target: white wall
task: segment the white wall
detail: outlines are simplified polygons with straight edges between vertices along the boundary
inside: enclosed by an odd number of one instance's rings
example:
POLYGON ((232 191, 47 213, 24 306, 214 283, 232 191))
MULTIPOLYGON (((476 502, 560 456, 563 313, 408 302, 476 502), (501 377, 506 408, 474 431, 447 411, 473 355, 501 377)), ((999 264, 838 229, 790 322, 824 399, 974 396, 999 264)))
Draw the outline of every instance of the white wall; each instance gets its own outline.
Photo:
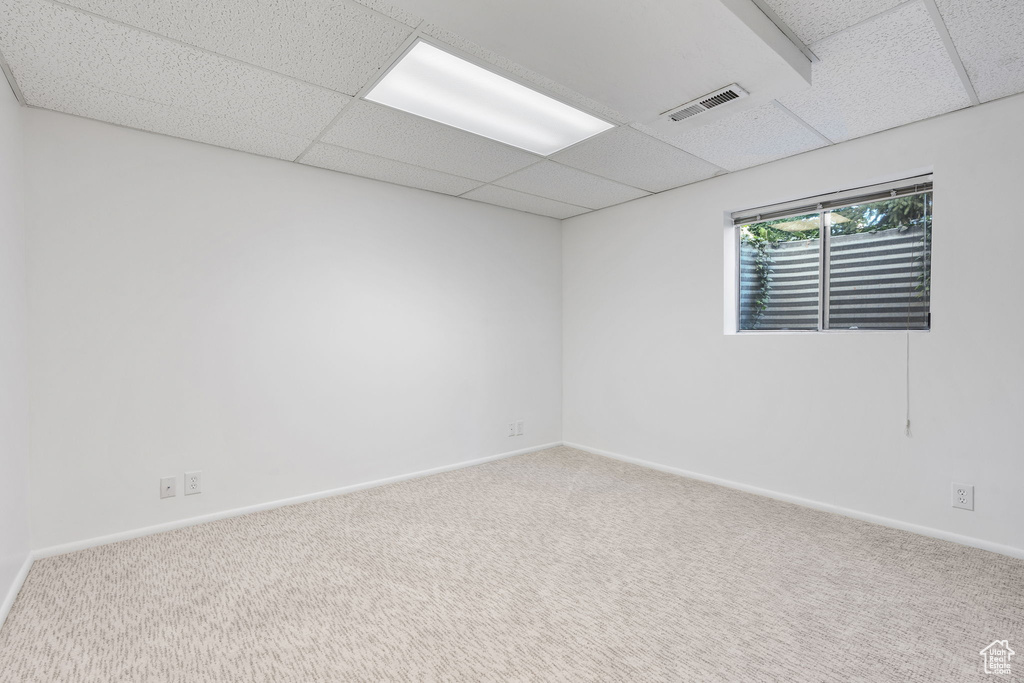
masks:
POLYGON ((561 286, 560 230, 556 220, 32 109, 26 113, 30 232, 32 502, 34 546, 41 548, 432 468, 560 440, 561 286), (158 499, 158 478, 202 469, 204 492, 198 496, 158 499), (526 421, 526 435, 509 439, 505 424, 520 417, 526 421))
MULTIPOLYGON (((1022 176, 1024 97, 1016 97, 571 219, 559 229, 556 221, 50 113, 26 110, 30 266, 33 546, 41 548, 416 471, 560 440, 994 544, 1024 550, 1024 442, 1017 426, 1024 411, 1024 318, 1015 314, 1018 229, 1011 213, 1022 176), (732 210, 933 170, 936 182, 933 331, 913 336, 913 439, 903 437, 905 336, 898 334, 725 336, 726 215, 732 210), (157 479, 189 469, 204 471, 203 495, 158 499, 157 479), (976 485, 976 512, 949 508, 952 479, 976 485), (503 426, 514 417, 527 420, 527 436, 508 439, 503 426)), ((0 306, 15 333, 0 340, 7 368, 16 372, 25 350, 14 341, 24 308, 15 283, 0 290, 0 306)), ((18 255, 17 221, 4 221, 5 254, 18 255)), ((13 104, 2 111, 5 144, 17 143, 13 104)), ((9 398, 13 444, 25 444, 16 427, 19 403, 9 398)), ((17 490, 2 501, 25 501, 18 477, 0 479, 17 490)), ((3 529, 15 549, 27 542, 3 529)), ((5 453, 4 467, 24 467, 5 453)), ((17 259, 3 271, 18 278, 17 259)))
POLYGON ((1024 243, 1016 212, 1024 170, 1024 95, 798 156, 565 221, 563 225, 564 329, 563 437, 565 441, 704 475, 1004 546, 1024 553, 1024 343, 1024 322, 1019 297, 1024 243), (905 333, 759 336, 725 335, 725 263, 733 258, 724 223, 727 212, 934 170, 935 193, 932 331, 912 336, 912 439, 904 436, 905 333), (951 481, 976 485, 975 512, 950 508, 951 481))
POLYGON ((26 296, 26 257, 23 188, 24 167, 22 110, 6 82, 0 76, 0 624, 6 614, 10 597, 29 552, 28 459, 27 367, 28 363, 26 296))

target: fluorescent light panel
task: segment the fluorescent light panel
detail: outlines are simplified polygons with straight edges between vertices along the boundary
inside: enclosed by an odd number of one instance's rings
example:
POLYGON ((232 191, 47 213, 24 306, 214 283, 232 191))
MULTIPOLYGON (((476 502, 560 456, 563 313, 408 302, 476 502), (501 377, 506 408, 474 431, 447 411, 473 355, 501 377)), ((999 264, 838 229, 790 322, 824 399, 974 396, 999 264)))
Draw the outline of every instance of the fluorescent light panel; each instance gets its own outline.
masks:
POLYGON ((542 155, 546 156, 613 127, 613 125, 444 51, 421 40, 414 45, 365 97, 366 99, 542 155))

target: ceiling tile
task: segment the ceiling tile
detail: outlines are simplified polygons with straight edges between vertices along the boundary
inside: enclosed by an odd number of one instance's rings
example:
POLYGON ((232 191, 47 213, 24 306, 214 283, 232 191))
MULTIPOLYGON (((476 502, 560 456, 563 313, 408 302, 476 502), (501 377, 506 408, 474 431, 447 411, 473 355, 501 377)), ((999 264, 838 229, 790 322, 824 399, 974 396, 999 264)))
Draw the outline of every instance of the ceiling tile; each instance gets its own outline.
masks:
POLYGON ((68 81, 64 82, 56 81, 35 100, 35 106, 133 128, 172 136, 280 159, 293 160, 311 143, 310 139, 268 131, 228 117, 213 117, 100 89, 83 83, 68 81))
POLYGON ((969 106, 970 101, 939 34, 926 8, 919 2, 914 2, 810 46, 821 60, 813 64, 812 88, 780 98, 781 103, 836 143, 969 106))
POLYGON ((552 156, 551 160, 651 192, 659 192, 691 183, 713 176, 720 168, 629 127, 618 127, 582 142, 552 156))
POLYGON ((1024 91, 1024 25, 1024 3, 1020 0, 987 0, 983 4, 973 0, 936 0, 937 6, 980 101, 985 102, 1024 91))
POLYGON ((649 195, 646 191, 631 187, 550 161, 543 161, 537 164, 516 172, 495 182, 495 185, 592 209, 598 209, 632 200, 649 195))
POLYGON ((193 0, 64 0, 67 4, 227 56, 351 95, 355 94, 389 63, 394 53, 411 33, 412 28, 359 4, 320 0, 232 0, 213 2, 197 2, 193 0))
POLYGON ((877 14, 895 7, 906 0, 844 0, 840 2, 833 0, 765 0, 766 3, 799 38, 808 45, 856 24, 877 14))
POLYGON ((92 98, 108 92, 113 102, 115 94, 196 114, 229 124, 254 127, 281 134, 314 139, 350 99, 338 93, 304 83, 90 15, 40 0, 2 0, 6 21, 0 23, 0 46, 28 103, 39 107, 64 98, 60 91, 69 82, 87 84, 93 87, 92 98))
POLYGON ((658 134, 662 139, 690 153, 728 170, 733 171, 757 165, 825 146, 826 141, 773 101, 699 127, 687 129, 674 136, 658 134))
POLYGON ((301 160, 305 164, 393 183, 451 195, 460 195, 481 185, 480 181, 471 180, 371 155, 326 144, 316 144, 301 160))
POLYGON ((358 100, 351 103, 337 122, 323 137, 323 142, 467 178, 490 182, 536 162, 541 157, 419 117, 375 104, 358 100))
POLYGON ((396 6, 382 0, 352 0, 365 7, 415 28, 422 22, 421 18, 396 6))
POLYGON ((462 195, 464 198, 497 205, 521 211, 562 219, 586 213, 589 209, 528 194, 492 185, 486 185, 462 195))

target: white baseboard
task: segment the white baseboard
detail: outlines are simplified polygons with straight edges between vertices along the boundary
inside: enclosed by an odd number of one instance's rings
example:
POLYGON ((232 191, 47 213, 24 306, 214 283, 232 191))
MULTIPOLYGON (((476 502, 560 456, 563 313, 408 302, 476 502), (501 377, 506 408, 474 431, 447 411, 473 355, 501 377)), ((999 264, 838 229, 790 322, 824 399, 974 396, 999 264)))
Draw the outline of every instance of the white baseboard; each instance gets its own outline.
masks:
POLYGON ((999 544, 976 538, 936 529, 740 483, 570 442, 553 442, 406 474, 219 512, 33 550, 0 607, 0 626, 7 614, 34 560, 217 520, 343 494, 462 468, 563 445, 606 457, 673 474, 703 481, 861 520, 987 550, 1012 557, 1024 559, 1024 549, 999 544))
POLYGON ((986 550, 1015 558, 1024 558, 1024 549, 999 544, 930 527, 923 526, 835 505, 812 500, 681 469, 582 445, 563 441, 563 445, 591 453, 652 469, 703 481, 795 504, 914 533, 986 550))
POLYGON ((34 560, 34 555, 29 553, 8 591, 2 603, 0 603, 0 627, 2 627, 29 572, 34 560))
POLYGON ((554 442, 424 470, 303 495, 174 521, 165 523, 33 550, 32 558, 36 559, 58 555, 107 544, 154 534, 227 518, 334 496, 476 465, 513 456, 534 452, 561 445, 561 442, 554 442))

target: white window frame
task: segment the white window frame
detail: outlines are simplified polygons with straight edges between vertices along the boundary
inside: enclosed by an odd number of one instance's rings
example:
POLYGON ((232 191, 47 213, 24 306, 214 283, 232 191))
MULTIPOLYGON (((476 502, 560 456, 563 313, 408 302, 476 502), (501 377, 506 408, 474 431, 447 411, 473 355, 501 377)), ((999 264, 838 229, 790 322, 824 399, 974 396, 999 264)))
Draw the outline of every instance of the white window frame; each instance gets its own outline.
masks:
POLYGON ((930 321, 927 329, 831 329, 828 325, 829 281, 831 234, 828 211, 856 204, 879 201, 934 191, 932 173, 899 180, 841 191, 734 212, 729 215, 734 271, 733 285, 734 293, 731 316, 734 323, 733 328, 728 334, 747 335, 832 334, 856 334, 927 333, 932 329, 930 321), (818 212, 820 220, 818 329, 756 330, 740 329, 741 293, 740 228, 751 223, 805 215, 818 212))

